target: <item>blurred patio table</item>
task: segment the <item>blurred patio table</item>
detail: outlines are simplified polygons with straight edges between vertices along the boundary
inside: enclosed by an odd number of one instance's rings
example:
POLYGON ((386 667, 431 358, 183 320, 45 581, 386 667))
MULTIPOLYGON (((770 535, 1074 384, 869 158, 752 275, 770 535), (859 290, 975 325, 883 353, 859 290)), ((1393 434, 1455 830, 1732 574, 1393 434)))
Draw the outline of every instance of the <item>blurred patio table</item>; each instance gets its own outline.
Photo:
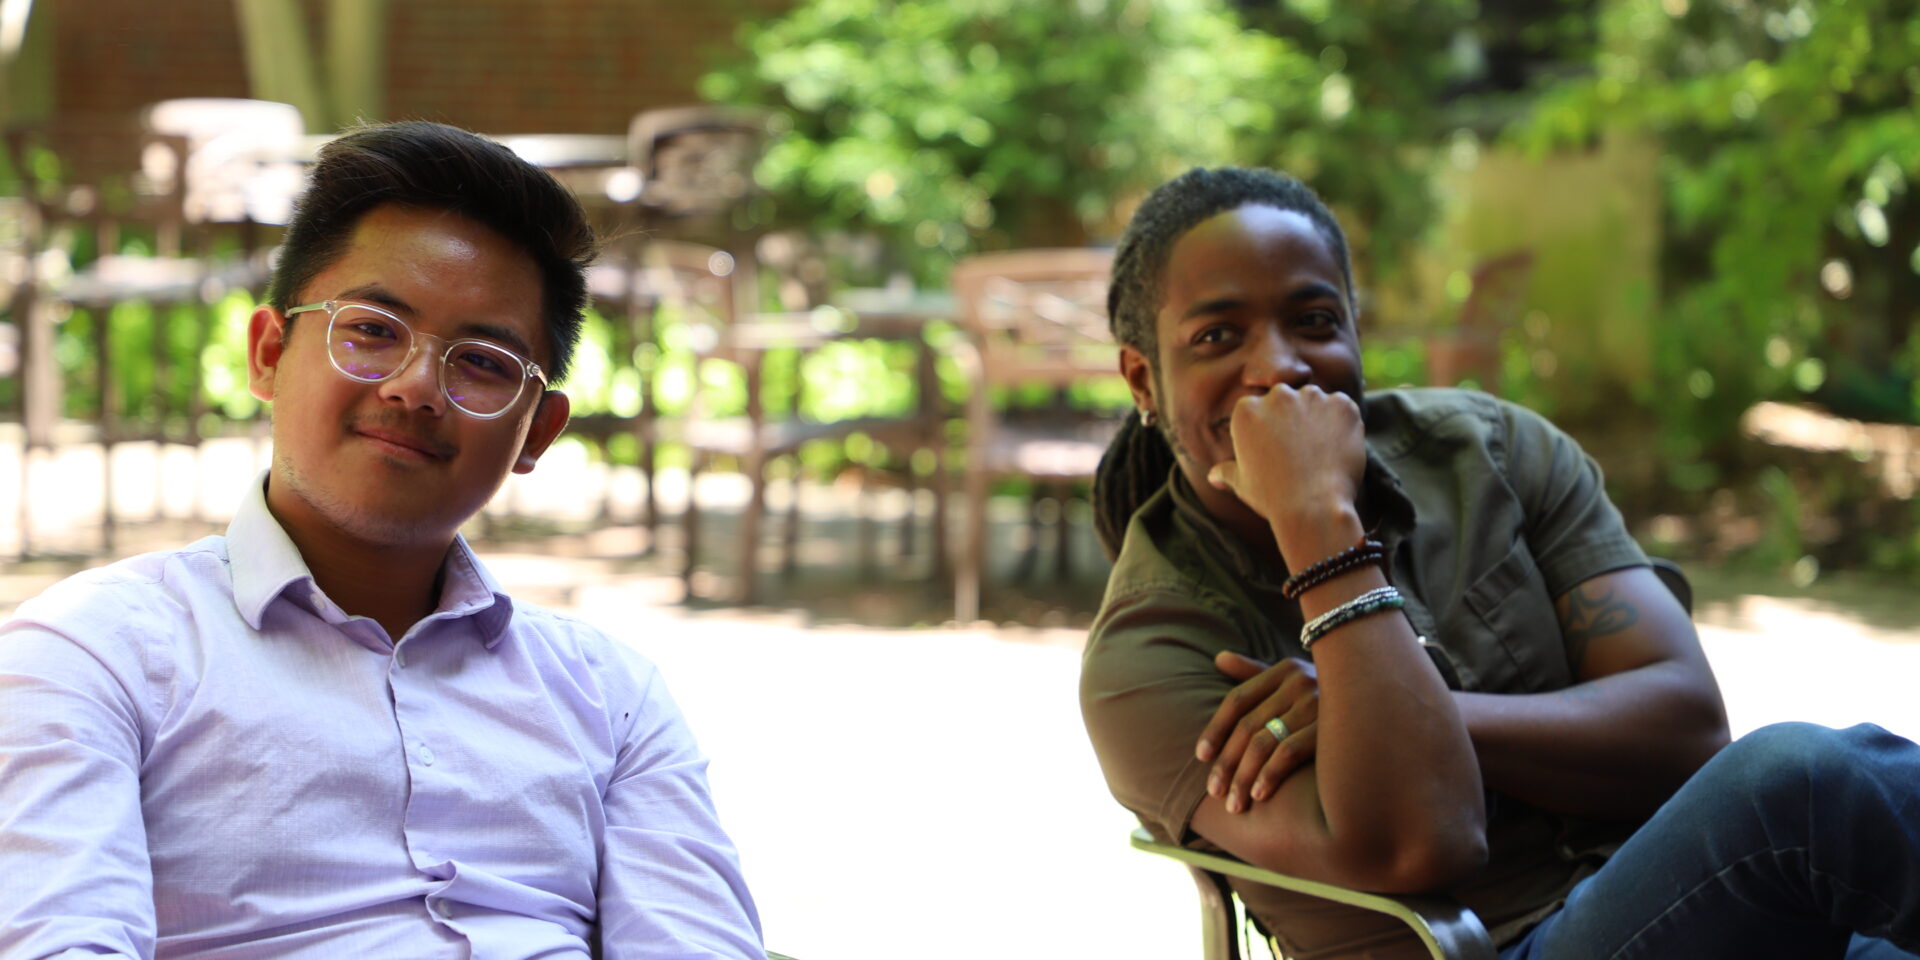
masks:
POLYGON ((833 306, 857 318, 861 330, 874 330, 873 336, 902 335, 911 336, 921 331, 931 322, 953 319, 956 309, 956 300, 950 291, 938 290, 879 288, 852 288, 838 292, 833 298, 833 306))
MULTIPOLYGON (((546 169, 625 165, 628 157, 626 136, 622 134, 536 133, 524 134, 484 135, 504 145, 529 162, 546 169)), ((337 137, 337 133, 307 135, 282 145, 289 152, 278 158, 312 163, 324 145, 337 137)))

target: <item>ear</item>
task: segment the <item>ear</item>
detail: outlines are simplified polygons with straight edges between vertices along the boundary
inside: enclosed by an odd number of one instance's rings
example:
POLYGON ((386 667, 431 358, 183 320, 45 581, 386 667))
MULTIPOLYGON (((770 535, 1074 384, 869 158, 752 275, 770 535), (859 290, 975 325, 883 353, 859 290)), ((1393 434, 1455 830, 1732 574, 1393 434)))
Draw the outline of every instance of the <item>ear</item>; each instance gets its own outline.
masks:
POLYGON ((538 459, 565 428, 570 415, 570 401, 565 394, 557 390, 548 390, 543 393, 537 406, 523 447, 512 468, 513 473, 527 474, 534 469, 538 459))
POLYGON ((248 332, 248 377, 250 393, 257 399, 267 403, 273 401, 275 377, 285 346, 287 320, 279 311, 270 305, 260 305, 250 316, 248 332))
POLYGON ((1158 411, 1153 392, 1153 378, 1151 364, 1147 357, 1132 345, 1122 345, 1119 357, 1120 372, 1127 383, 1133 396, 1136 409, 1144 411, 1158 411))

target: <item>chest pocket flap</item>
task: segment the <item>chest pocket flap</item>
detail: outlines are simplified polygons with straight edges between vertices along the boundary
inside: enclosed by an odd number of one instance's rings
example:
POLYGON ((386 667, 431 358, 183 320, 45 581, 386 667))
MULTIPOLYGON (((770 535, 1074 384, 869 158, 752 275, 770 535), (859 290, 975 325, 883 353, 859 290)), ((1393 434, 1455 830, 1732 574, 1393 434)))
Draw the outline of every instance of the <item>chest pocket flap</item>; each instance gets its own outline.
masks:
POLYGON ((1451 653, 1468 661, 1469 672, 1477 675, 1479 689, 1494 692, 1532 692, 1559 689, 1571 684, 1571 675, 1558 616, 1542 576, 1523 537, 1517 538, 1507 554, 1477 579, 1465 594, 1466 606, 1473 614, 1446 634, 1451 653))

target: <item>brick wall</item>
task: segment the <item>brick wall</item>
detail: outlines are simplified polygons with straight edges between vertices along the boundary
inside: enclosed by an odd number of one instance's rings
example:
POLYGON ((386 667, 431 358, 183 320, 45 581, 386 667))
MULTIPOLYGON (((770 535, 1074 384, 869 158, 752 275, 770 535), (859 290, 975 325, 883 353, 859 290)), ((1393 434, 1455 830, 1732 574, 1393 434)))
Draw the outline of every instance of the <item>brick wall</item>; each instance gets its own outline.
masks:
POLYGON ((105 116, 129 118, 144 104, 163 99, 192 96, 246 97, 247 79, 233 0, 80 0, 76 2, 36 5, 35 17, 42 15, 42 7, 55 18, 53 91, 56 111, 63 116, 105 116))
MULTIPOLYGON (((697 80, 719 54, 731 49, 738 22, 785 8, 792 0, 389 0, 386 79, 388 117, 435 119, 491 133, 559 132, 622 133, 633 114, 645 108, 693 102, 697 80)), ((132 116, 145 103, 178 96, 247 96, 248 84, 234 0, 73 0, 49 6, 56 14, 54 104, 62 115, 132 116)), ((304 0, 316 17, 324 0, 304 0)))
POLYGON ((391 0, 386 103, 393 115, 432 119, 495 133, 554 132, 623 133, 633 115, 642 109, 697 101, 696 82, 721 53, 732 49, 737 22, 783 5, 761 0, 391 0))

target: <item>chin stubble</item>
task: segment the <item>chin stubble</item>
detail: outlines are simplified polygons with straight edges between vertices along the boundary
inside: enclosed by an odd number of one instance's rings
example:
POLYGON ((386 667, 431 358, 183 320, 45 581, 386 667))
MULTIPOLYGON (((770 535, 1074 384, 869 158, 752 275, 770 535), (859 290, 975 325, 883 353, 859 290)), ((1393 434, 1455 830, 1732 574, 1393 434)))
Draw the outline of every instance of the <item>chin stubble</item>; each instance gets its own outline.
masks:
POLYGON ((286 480, 288 492, 337 529, 355 539, 380 546, 397 547, 412 545, 428 535, 427 524, 418 516, 382 519, 367 515, 365 511, 327 492, 324 486, 310 483, 294 465, 290 457, 276 450, 274 457, 276 468, 273 474, 286 480))

